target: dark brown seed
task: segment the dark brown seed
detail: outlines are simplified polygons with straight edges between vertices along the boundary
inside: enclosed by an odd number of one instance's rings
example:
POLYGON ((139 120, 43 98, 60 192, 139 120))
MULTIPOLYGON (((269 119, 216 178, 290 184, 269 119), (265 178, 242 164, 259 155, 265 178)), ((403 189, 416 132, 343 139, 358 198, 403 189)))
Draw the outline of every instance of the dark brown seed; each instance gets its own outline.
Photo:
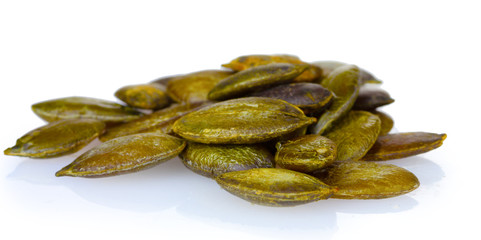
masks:
POLYGON ((211 145, 189 142, 187 146, 180 156, 185 166, 196 173, 212 178, 224 173, 228 172, 246 170, 254 168, 272 168, 274 159, 271 153, 264 147, 260 145, 211 145))
POLYGON ((75 152, 79 150, 97 137, 104 131, 105 125, 102 121, 91 119, 70 119, 52 122, 44 126, 31 131, 18 139, 15 146, 7 149, 4 152, 5 155, 9 155, 36 158, 47 158, 60 156, 75 152))
POLYGON ((80 156, 71 163, 56 173, 56 176, 91 177, 103 177, 134 172, 151 167, 166 161, 178 155, 184 148, 186 144, 184 140, 169 135, 158 133, 141 133, 117 138, 111 140, 101 144, 86 152, 80 156))
POLYGON ((294 83, 288 84, 281 85, 262 91, 251 94, 251 96, 264 97, 274 98, 283 100, 288 102, 302 109, 305 114, 310 114, 318 112, 322 110, 325 106, 329 104, 333 96, 331 92, 325 88, 318 84, 310 83, 294 83))
POLYGON ((423 132, 408 132, 404 133, 389 134, 384 136, 380 136, 372 147, 362 160, 367 161, 382 161, 403 158, 427 152, 437 148, 441 146, 447 135, 445 134, 439 134, 423 132))
POLYGON ((388 92, 379 88, 378 88, 361 87, 359 93, 359 94, 352 109, 357 110, 363 110, 370 111, 382 106, 387 105, 394 102, 394 99, 391 98, 388 92))
POLYGON ((116 91, 114 95, 128 105, 132 107, 144 109, 160 109, 165 107, 170 104, 170 99, 167 94, 163 86, 159 84, 139 84, 137 85, 131 85, 123 87, 116 91))
POLYGON ((216 178, 217 183, 228 192, 250 202, 257 204, 271 206, 293 206, 307 203, 329 198, 335 190, 318 179, 309 175, 285 169, 271 168, 255 168, 249 170, 230 172, 221 175, 216 178))
POLYGON ((327 184, 338 188, 338 191, 333 194, 331 198, 350 199, 379 199, 393 197, 408 193, 416 189, 419 185, 419 181, 414 174, 402 168, 389 164, 380 164, 372 162, 358 162, 349 161, 345 162, 336 162, 324 169, 314 175, 327 184))

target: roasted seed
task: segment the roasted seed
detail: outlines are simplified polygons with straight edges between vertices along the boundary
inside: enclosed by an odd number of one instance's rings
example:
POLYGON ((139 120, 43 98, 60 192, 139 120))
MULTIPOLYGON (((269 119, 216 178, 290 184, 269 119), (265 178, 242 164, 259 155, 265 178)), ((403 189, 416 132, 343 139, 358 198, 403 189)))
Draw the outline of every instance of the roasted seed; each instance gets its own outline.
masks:
POLYGON ((137 85, 131 85, 123 87, 117 90, 114 95, 128 105, 132 107, 144 109, 160 109, 165 107, 170 104, 170 99, 167 94, 164 87, 159 84, 139 84, 137 85))
POLYGON ((359 91, 359 94, 352 109, 357 110, 363 110, 370 111, 382 106, 387 105, 394 102, 394 101, 395 100, 390 97, 389 93, 382 89, 378 88, 361 87, 359 91))

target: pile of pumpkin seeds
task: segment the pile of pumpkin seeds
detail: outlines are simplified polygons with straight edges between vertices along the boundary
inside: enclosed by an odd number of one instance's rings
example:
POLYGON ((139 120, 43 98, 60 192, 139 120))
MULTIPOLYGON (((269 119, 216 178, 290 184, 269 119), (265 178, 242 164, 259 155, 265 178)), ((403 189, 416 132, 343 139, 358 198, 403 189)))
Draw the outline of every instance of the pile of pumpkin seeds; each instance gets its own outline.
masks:
POLYGON ((14 146, 5 150, 3 154, 35 158, 51 158, 76 152, 98 137, 103 143, 94 147, 57 172, 55 176, 92 177, 103 177, 139 171, 179 156, 183 164, 195 173, 214 179, 224 190, 253 203, 271 206, 292 206, 330 198, 355 199, 376 199, 392 197, 411 192, 420 185, 414 174, 400 167, 379 162, 421 154, 441 146, 446 134, 420 132, 390 133, 394 123, 393 119, 377 108, 395 102, 388 93, 379 87, 381 82, 369 72, 354 65, 333 61, 304 62, 292 55, 250 55, 239 57, 222 66, 223 70, 206 70, 161 78, 151 82, 121 87, 114 95, 127 105, 104 100, 84 97, 67 97, 33 104, 32 111, 49 124, 33 130, 18 139, 14 146))

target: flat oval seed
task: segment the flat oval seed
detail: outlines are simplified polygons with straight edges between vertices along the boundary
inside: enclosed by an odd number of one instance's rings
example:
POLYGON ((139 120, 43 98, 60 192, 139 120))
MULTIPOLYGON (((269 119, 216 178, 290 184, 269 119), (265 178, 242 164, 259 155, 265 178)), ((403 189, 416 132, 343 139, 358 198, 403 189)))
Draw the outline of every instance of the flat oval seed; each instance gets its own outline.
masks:
POLYGON ((381 125, 381 121, 376 115, 363 111, 352 111, 340 121, 323 136, 325 136, 333 141, 337 144, 337 157, 336 161, 359 160, 366 154, 376 141, 379 135, 381 125))
POLYGON ((333 95, 330 91, 318 84, 308 83, 291 83, 277 86, 269 89, 251 94, 251 96, 264 97, 274 98, 283 100, 288 102, 302 109, 305 114, 309 114, 318 112, 324 108, 332 99, 333 95))
POLYGON ((284 101, 276 99, 255 97, 241 98, 217 103, 188 114, 176 121, 173 126, 173 131, 182 137, 191 141, 203 143, 234 144, 246 144, 264 142, 293 132, 314 122, 315 118, 306 117, 300 109, 284 101))
POLYGON ((333 194, 331 198, 350 199, 379 199, 393 197, 408 193, 419 187, 419 181, 414 174, 402 168, 389 164, 379 164, 372 162, 358 162, 349 161, 345 162, 336 162, 324 169, 314 175, 324 182, 332 186, 336 186, 339 190, 333 194))
POLYGON ((114 95, 128 105, 132 107, 144 109, 160 109, 165 107, 170 104, 170 99, 166 92, 164 87, 159 84, 138 84, 136 85, 131 85, 123 87, 116 91, 114 95))
POLYGON ((202 105, 199 103, 192 104, 184 105, 175 104, 167 108, 156 111, 151 114, 143 116, 139 118, 129 122, 121 124, 108 128, 105 134, 101 135, 100 138, 101 141, 107 141, 119 137, 133 134, 149 132, 157 132, 169 134, 172 133, 172 126, 175 121, 188 113, 197 109, 202 105))
POLYGON ((250 202, 257 204, 269 206, 293 206, 307 203, 329 198, 335 190, 322 182, 316 178, 309 175, 285 169, 269 168, 256 168, 248 170, 224 173, 216 178, 217 183, 224 189, 232 194, 250 202))
MULTIPOLYGON (((336 61, 318 61, 311 63, 311 64, 316 66, 322 69, 322 75, 320 79, 322 81, 324 81, 329 75, 329 74, 337 68, 343 66, 348 65, 347 63, 336 61)), ((360 68, 360 80, 361 84, 369 83, 378 84, 382 83, 382 81, 378 79, 373 75, 371 73, 364 69, 360 68)))
POLYGON ((367 161, 382 161, 403 158, 427 152, 437 148, 441 146, 447 135, 445 134, 439 134, 423 132, 407 132, 405 133, 399 133, 380 136, 372 147, 362 160, 367 161))
POLYGON ((19 156, 35 158, 47 158, 60 156, 75 152, 79 150, 97 137, 104 131, 106 125, 102 121, 91 119, 70 119, 53 122, 31 131, 17 140, 16 145, 3 151, 5 155, 19 156))
POLYGON ((214 87, 217 83, 223 79, 228 77, 234 73, 232 71, 210 70, 206 70, 188 74, 172 79, 167 85, 167 91, 169 95, 174 101, 184 103, 189 103, 204 102, 208 101, 207 95, 214 87))
POLYGON ((143 114, 131 108, 109 101, 99 99, 84 97, 67 97, 65 98, 55 99, 42 102, 32 105, 32 109, 38 116, 46 121, 50 122, 65 119, 76 119, 85 118, 101 120, 107 123, 115 123, 131 121, 143 115, 143 114))
POLYGON ((86 152, 80 156, 71 163, 56 173, 56 176, 91 177, 103 177, 134 172, 151 167, 166 161, 178 155, 184 148, 186 144, 184 140, 169 135, 158 133, 141 133, 117 138, 111 140, 101 144, 86 152))
POLYGON ((242 96, 248 93, 272 86, 292 82, 294 78, 298 76, 308 68, 308 65, 304 64, 299 64, 295 65, 286 63, 273 63, 275 64, 264 65, 248 69, 234 74, 222 80, 209 92, 208 97, 211 100, 223 100, 242 96))
POLYGON ((195 173, 212 178, 224 173, 228 172, 246 170, 254 168, 273 168, 273 156, 266 148, 260 145, 211 145, 189 142, 180 157, 184 165, 195 173))
MULTIPOLYGON (((275 63, 305 64, 307 64, 299 59, 297 56, 289 55, 248 55, 239 57, 233 60, 229 63, 221 65, 224 67, 229 68, 235 71, 242 71, 254 67, 275 63)), ((318 67, 310 64, 308 69, 300 75, 293 80, 296 82, 309 82, 316 81, 320 78, 322 74, 322 70, 318 67)))
POLYGON ((359 92, 360 84, 358 67, 351 65, 348 65, 337 68, 331 73, 325 83, 325 87, 331 91, 335 96, 330 106, 324 114, 319 119, 316 125, 311 128, 311 132, 314 134, 321 134, 331 127, 334 122, 347 114, 354 104, 359 92))
POLYGON ((374 88, 376 89, 365 87, 361 87, 359 91, 359 94, 352 109, 357 110, 363 110, 370 111, 382 106, 387 105, 394 102, 394 99, 391 98, 388 92, 379 88, 374 88))
POLYGON ((331 164, 336 159, 337 151, 335 143, 328 138, 317 135, 307 135, 299 137, 283 142, 279 142, 276 146, 277 151, 275 157, 276 166, 283 168, 306 173, 313 172, 331 164))
POLYGON ((381 121, 381 129, 379 134, 380 136, 388 134, 392 129, 394 125, 394 121, 391 116, 381 111, 371 111, 371 113, 372 113, 379 117, 381 121))

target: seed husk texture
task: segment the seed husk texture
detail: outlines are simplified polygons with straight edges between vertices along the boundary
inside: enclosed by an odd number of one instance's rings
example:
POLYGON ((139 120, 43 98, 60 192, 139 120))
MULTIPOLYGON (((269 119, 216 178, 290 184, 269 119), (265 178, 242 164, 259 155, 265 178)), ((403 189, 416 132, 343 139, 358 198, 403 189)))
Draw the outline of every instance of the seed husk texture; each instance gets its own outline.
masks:
POLYGON ((131 107, 143 109, 160 109, 165 107, 169 105, 171 100, 170 99, 166 92, 165 87, 159 84, 137 84, 135 85, 131 85, 125 86, 117 90, 114 94, 117 98, 121 100, 131 107))

